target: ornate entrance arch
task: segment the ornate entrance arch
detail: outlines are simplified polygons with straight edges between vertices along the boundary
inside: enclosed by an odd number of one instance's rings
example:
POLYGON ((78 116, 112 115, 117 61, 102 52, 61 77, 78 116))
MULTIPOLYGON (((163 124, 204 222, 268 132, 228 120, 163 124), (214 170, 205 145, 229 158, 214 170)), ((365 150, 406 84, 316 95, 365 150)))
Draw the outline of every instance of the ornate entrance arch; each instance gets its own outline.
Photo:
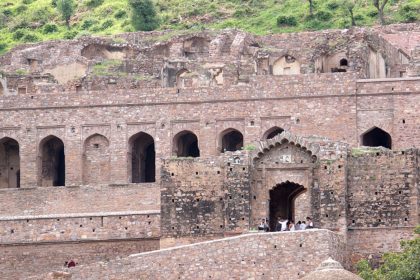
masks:
POLYGON ((270 139, 259 142, 258 150, 254 151, 253 160, 253 183, 251 186, 251 224, 257 224, 261 218, 269 218, 271 228, 273 228, 279 217, 288 219, 303 220, 307 216, 312 216, 311 192, 314 179, 314 170, 317 165, 319 146, 300 137, 295 136, 286 131, 270 139))

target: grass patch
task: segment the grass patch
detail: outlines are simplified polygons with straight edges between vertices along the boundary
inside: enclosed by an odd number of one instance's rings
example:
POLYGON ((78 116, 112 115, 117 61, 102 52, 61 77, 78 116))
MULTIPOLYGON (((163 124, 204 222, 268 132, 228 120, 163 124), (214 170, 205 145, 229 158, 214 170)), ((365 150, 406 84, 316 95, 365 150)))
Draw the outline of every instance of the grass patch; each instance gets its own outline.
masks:
MULTIPOLYGON (((211 29, 236 28, 256 34, 265 34, 285 32, 297 32, 307 30, 318 30, 328 28, 345 28, 350 27, 351 23, 349 16, 340 0, 315 0, 314 16, 310 17, 307 1, 299 0, 268 0, 264 1, 246 0, 154 0, 155 5, 158 15, 161 30, 168 29, 174 30, 174 33, 168 33, 153 39, 157 41, 165 41, 175 36, 197 31, 203 28, 211 29)), ((85 35, 111 35, 134 30, 130 21, 130 11, 127 0, 77 0, 75 12, 70 21, 70 30, 67 29, 52 0, 2 0, 0 4, 0 54, 6 53, 12 47, 22 43, 35 42, 54 39, 75 38, 85 35)), ((390 23, 419 21, 420 9, 420 0, 391 0, 385 11, 386 21, 390 23)), ((370 0, 362 0, 353 8, 357 26, 370 26, 378 23, 377 12, 370 0)))
POLYGON ((96 76, 125 76, 128 74, 126 73, 121 71, 118 69, 122 66, 123 62, 122 60, 105 60, 103 61, 98 63, 94 65, 92 70, 92 74, 96 76))

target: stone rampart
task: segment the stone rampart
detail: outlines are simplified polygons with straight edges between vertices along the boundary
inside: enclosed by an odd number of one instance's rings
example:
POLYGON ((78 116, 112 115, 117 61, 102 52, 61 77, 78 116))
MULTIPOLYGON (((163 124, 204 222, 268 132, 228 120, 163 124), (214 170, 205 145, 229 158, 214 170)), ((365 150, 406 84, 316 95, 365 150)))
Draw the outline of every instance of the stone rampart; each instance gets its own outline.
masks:
MULTIPOLYGON (((277 233, 265 233, 249 234, 217 240, 133 255, 127 258, 97 263, 65 270, 71 274, 71 279, 194 279, 240 279, 244 278, 267 279, 280 279, 289 280, 298 279, 307 273, 313 270, 324 260, 330 257, 346 263, 345 255, 346 247, 342 236, 327 230, 308 230, 304 231, 277 233)), ((45 279, 46 275, 41 275, 30 279, 45 279)))
POLYGON ((131 254, 155 250, 159 250, 159 239, 153 238, 144 239, 124 238, 123 239, 78 241, 68 242, 45 242, 41 243, 0 245, 0 278, 6 280, 12 280, 19 279, 26 280, 32 275, 41 275, 52 270, 62 270, 66 261, 74 260, 79 265, 84 265, 96 262, 103 262, 118 258, 125 257, 131 254))

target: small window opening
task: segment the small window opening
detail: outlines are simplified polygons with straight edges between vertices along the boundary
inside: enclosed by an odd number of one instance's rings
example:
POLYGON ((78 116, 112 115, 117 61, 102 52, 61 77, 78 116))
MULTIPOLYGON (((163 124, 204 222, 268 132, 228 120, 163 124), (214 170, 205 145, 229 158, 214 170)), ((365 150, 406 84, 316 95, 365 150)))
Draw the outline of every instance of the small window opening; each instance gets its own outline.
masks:
POLYGON ((347 67, 348 65, 348 60, 344 58, 340 60, 340 66, 344 66, 347 67))

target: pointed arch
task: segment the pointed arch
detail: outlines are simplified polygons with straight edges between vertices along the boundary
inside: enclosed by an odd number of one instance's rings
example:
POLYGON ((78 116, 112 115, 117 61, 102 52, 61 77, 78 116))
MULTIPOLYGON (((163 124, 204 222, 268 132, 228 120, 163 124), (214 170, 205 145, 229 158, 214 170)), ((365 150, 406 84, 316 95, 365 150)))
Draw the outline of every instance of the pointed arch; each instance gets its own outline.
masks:
POLYGON ((5 138, 0 139, 0 188, 20 188, 20 158, 19 143, 14 139, 7 137, 3 137, 5 138))
POLYGON ((220 153, 224 153, 226 151, 234 151, 241 150, 244 144, 244 139, 243 134, 239 131, 233 128, 229 128, 220 133, 219 140, 220 153))
POLYGON ((139 132, 130 137, 128 144, 129 149, 128 154, 128 167, 130 182, 133 183, 140 183, 155 182, 156 165, 155 162, 155 143, 154 138, 150 135, 144 132, 139 132))
POLYGON ((274 138, 277 135, 281 134, 281 133, 285 130, 277 126, 274 126, 266 131, 263 135, 262 139, 265 140, 274 138))
POLYGON ((192 132, 187 130, 184 130, 175 135, 173 139, 173 154, 174 156, 183 157, 199 157, 200 153, 197 136, 192 132))
POLYGON ((65 186, 65 151, 64 142, 59 138, 53 135, 49 135, 40 141, 39 145, 38 176, 38 184, 41 186, 65 186))
POLYGON ((292 182, 287 181, 278 184, 273 187, 269 192, 269 210, 270 224, 270 228, 274 230, 279 219, 295 220, 295 202, 296 198, 306 191, 305 187, 299 184, 292 182))
POLYGON ((390 149, 392 148, 392 139, 390 134, 378 127, 374 126, 361 135, 361 141, 363 146, 375 147, 379 147, 381 146, 390 149))
POLYGON ((110 153, 109 140, 103 135, 97 133, 90 136, 84 141, 83 150, 83 184, 108 184, 110 181, 111 166, 110 161, 110 153))
POLYGON ((319 144, 310 142, 301 137, 296 136, 287 131, 283 131, 282 133, 277 135, 270 139, 259 141, 257 148, 253 153, 252 157, 254 161, 254 163, 260 159, 266 154, 270 152, 270 150, 281 145, 286 144, 290 144, 297 147, 308 154, 312 159, 313 162, 317 161, 319 149, 320 149, 319 144))

